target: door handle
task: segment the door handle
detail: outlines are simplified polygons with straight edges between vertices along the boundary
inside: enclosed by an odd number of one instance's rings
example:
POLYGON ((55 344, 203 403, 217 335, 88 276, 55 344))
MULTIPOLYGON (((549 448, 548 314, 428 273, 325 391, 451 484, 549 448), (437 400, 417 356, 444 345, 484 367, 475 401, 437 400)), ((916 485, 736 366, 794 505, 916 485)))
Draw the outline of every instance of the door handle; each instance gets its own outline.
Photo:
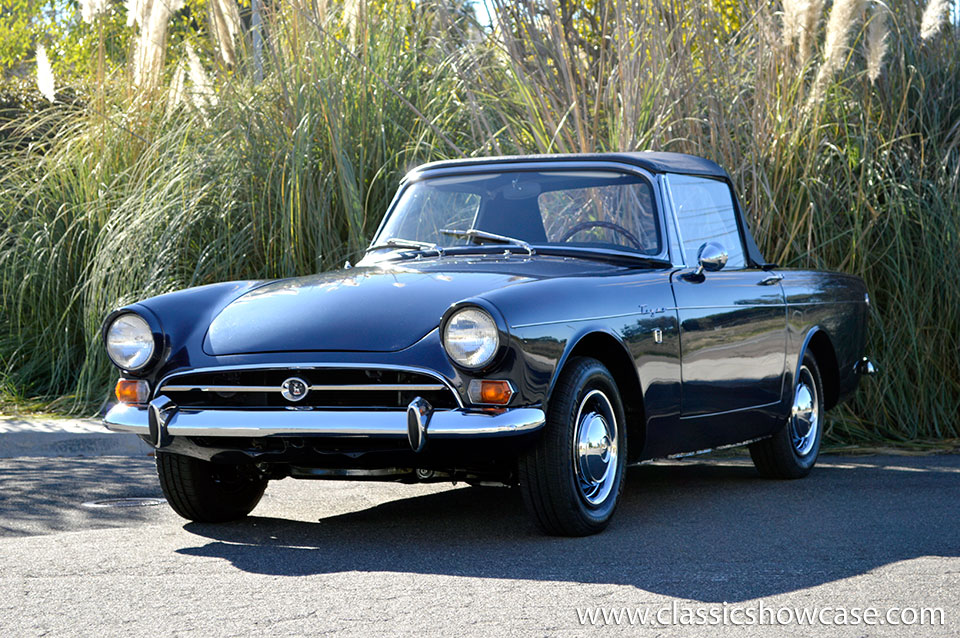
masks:
POLYGON ((778 283, 784 279, 783 275, 778 273, 774 273, 769 275, 760 281, 757 285, 772 285, 778 283))

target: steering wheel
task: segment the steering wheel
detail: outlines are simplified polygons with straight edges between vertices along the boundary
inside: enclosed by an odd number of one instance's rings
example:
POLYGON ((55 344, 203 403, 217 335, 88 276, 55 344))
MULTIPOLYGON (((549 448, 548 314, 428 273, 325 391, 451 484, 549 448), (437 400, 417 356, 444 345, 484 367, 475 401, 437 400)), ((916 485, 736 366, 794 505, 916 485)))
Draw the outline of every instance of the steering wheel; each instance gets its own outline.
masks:
POLYGON ((581 222, 570 228, 559 240, 559 242, 565 242, 577 233, 590 228, 599 227, 610 229, 624 236, 632 243, 635 248, 640 249, 642 248, 640 241, 627 229, 613 222, 596 220, 598 221, 587 221, 581 222))

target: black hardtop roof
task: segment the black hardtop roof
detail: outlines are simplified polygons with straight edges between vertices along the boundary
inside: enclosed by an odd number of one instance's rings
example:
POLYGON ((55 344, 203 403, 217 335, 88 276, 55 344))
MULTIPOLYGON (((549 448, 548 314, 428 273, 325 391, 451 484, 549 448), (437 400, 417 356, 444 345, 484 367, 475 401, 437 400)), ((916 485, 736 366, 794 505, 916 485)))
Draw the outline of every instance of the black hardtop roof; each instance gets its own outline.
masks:
POLYGON ((439 169, 467 167, 481 165, 574 161, 599 161, 616 162, 634 165, 654 173, 676 173, 728 178, 726 171, 713 161, 696 156, 678 153, 665 152, 641 151, 636 152, 565 154, 551 154, 483 157, 436 161, 422 165, 411 171, 411 175, 439 169))

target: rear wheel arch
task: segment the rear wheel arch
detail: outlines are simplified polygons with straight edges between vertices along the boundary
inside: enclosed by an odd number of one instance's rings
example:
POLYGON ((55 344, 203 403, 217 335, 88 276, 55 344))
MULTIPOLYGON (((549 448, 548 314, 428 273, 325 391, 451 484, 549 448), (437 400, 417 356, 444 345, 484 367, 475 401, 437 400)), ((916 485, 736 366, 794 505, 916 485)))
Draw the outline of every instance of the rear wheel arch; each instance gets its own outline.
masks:
POLYGON ((557 381, 567 363, 577 357, 586 357, 597 359, 609 370, 617 384, 627 423, 628 451, 631 461, 639 457, 644 447, 646 424, 642 388, 635 363, 625 344, 612 334, 602 331, 593 331, 580 336, 558 365, 548 397, 552 394, 557 381))
POLYGON ((824 392, 824 407, 829 410, 837 404, 839 399, 839 366, 834 345, 828 333, 820 327, 815 327, 808 333, 798 357, 798 371, 805 353, 809 352, 816 361, 820 374, 824 392))

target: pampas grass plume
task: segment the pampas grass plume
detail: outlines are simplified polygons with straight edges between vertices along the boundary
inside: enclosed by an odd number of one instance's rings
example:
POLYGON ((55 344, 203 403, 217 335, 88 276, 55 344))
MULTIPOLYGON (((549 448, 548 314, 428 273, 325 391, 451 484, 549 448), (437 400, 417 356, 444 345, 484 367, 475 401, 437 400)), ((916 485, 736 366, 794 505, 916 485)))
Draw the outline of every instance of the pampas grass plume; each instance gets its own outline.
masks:
POLYGON ((240 32, 240 18, 236 0, 209 0, 209 15, 211 23, 211 30, 214 36, 220 59, 228 66, 236 66, 236 61, 235 39, 240 32))
POLYGON ((889 44, 889 28, 887 20, 887 8, 878 2, 874 2, 874 9, 867 28, 866 46, 867 72, 869 80, 873 85, 878 80, 881 74, 884 59, 887 53, 889 44))
POLYGON ((817 75, 808 104, 820 101, 824 94, 829 83, 842 66, 849 47, 848 40, 858 17, 862 11, 864 0, 836 0, 831 10, 827 23, 823 57, 823 61, 817 75))
MULTIPOLYGON (((166 50, 169 20, 172 14, 184 7, 184 0, 144 0, 144 5, 133 7, 135 16, 139 15, 142 22, 134 54, 134 84, 141 88, 152 89, 158 86, 162 73, 166 50)), ((128 12, 132 8, 128 3, 128 12)))
POLYGON ((193 47, 188 43, 186 43, 187 67, 187 78, 189 79, 191 86, 190 94, 193 102, 196 107, 202 110, 207 106, 212 106, 217 104, 217 99, 212 82, 204 69, 200 60, 193 47))
POLYGON ((170 86, 168 91, 166 108, 168 113, 172 112, 182 103, 185 90, 185 86, 186 68, 182 59, 177 65, 172 77, 170 86))
POLYGON ((950 5, 949 0, 930 0, 927 5, 922 15, 921 28, 921 39, 925 41, 932 39, 938 34, 949 11, 950 5))
POLYGON ((804 62, 810 57, 813 44, 816 40, 817 31, 822 17, 824 6, 824 0, 808 0, 805 5, 802 20, 799 26, 799 43, 800 59, 804 62))
POLYGON ((783 0, 783 46, 788 49, 792 46, 798 35, 803 12, 802 0, 783 0))
POLYGON ((849 35, 862 8, 862 0, 837 0, 833 6, 828 20, 824 50, 824 66, 830 67, 834 71, 839 68, 847 52, 849 35))
POLYGON ((125 6, 127 13, 126 25, 129 27, 137 26, 142 27, 145 22, 150 8, 150 4, 148 0, 125 0, 125 6))
POLYGON ((105 13, 108 7, 108 0, 79 0, 81 15, 82 20, 87 23, 92 23, 97 16, 103 13, 105 13))
POLYGON ((37 72, 37 82, 39 91, 51 102, 55 102, 55 87, 54 78, 51 65, 44 45, 40 44, 37 48, 36 54, 37 72))

